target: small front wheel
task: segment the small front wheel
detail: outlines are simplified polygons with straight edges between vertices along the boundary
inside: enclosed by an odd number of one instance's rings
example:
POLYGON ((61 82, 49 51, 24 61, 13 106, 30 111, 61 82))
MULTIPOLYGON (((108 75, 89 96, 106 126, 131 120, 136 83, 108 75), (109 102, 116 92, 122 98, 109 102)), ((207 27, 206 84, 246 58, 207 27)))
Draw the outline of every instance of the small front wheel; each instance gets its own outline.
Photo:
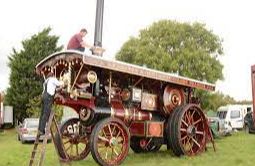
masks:
POLYGON ((56 144, 58 151, 59 154, 62 159, 67 159, 67 156, 70 161, 77 160, 82 160, 86 158, 90 152, 89 145, 89 139, 90 133, 87 132, 87 127, 81 124, 79 119, 77 118, 71 118, 66 121, 61 125, 60 130, 61 134, 56 133, 56 144), (61 143, 62 141, 63 145, 62 147, 61 143))
POLYGON ((91 153, 94 159, 99 165, 108 166, 119 165, 123 162, 127 155, 129 150, 129 142, 130 136, 129 131, 124 123, 120 120, 116 118, 107 118, 103 120, 102 120, 96 124, 92 132, 90 139, 90 147, 91 153))

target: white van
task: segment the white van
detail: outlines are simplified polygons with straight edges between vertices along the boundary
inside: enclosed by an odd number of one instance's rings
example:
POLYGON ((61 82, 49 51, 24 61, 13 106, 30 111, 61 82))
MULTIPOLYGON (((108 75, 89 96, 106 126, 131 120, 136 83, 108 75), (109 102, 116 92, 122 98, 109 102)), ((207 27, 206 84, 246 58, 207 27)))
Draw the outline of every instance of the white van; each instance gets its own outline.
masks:
POLYGON ((244 117, 247 113, 248 112, 252 111, 252 105, 229 105, 225 106, 222 106, 218 108, 217 113, 218 118, 219 116, 220 122, 220 129, 227 134, 228 132, 229 134, 232 130, 233 129, 243 129, 244 125, 244 117))

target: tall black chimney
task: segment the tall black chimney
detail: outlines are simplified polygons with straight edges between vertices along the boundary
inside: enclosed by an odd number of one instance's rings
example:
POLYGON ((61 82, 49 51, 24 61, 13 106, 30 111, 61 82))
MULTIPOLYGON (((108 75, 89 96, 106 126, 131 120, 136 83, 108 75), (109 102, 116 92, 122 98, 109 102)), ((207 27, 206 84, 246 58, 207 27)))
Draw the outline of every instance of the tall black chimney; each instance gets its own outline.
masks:
POLYGON ((103 22, 103 16, 104 4, 104 0, 97 0, 96 11, 95 29, 94 40, 94 46, 102 47, 102 38, 103 22))

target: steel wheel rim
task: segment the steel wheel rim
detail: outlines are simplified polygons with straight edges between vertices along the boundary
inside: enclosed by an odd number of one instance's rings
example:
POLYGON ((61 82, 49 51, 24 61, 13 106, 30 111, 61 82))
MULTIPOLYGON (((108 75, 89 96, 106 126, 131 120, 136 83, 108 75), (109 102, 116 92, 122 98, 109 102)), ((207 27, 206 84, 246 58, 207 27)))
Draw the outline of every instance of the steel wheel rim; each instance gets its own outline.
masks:
POLYGON ((80 160, 85 158, 88 154, 90 150, 89 147, 89 140, 88 142, 89 137, 87 134, 83 135, 80 135, 80 122, 76 120, 79 120, 77 119, 73 119, 75 120, 70 120, 68 125, 64 125, 64 128, 61 128, 62 138, 61 136, 62 140, 64 149, 70 160, 80 160))
POLYGON ((98 134, 96 145, 97 151, 98 156, 105 162, 110 165, 115 165, 124 158, 125 158, 129 147, 128 142, 128 136, 127 132, 123 130, 122 126, 116 122, 111 122, 109 123, 104 125, 100 130, 98 134))
POLYGON ((179 137, 179 142, 181 146, 181 148, 184 154, 191 155, 195 155, 200 152, 204 150, 205 144, 206 131, 205 128, 205 117, 202 111, 198 106, 194 105, 189 105, 185 107, 181 117, 181 119, 179 123, 180 128, 179 137))

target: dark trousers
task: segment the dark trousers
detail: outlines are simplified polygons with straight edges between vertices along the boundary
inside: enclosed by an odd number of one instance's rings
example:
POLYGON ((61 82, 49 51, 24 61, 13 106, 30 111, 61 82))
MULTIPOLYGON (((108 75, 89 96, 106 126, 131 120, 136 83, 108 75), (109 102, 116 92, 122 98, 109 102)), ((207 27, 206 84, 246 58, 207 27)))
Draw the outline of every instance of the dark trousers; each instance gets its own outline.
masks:
POLYGON ((51 112, 51 108, 54 100, 54 97, 45 92, 43 95, 42 100, 42 107, 41 114, 39 122, 39 130, 43 133, 45 133, 45 129, 46 123, 47 123, 51 112))

